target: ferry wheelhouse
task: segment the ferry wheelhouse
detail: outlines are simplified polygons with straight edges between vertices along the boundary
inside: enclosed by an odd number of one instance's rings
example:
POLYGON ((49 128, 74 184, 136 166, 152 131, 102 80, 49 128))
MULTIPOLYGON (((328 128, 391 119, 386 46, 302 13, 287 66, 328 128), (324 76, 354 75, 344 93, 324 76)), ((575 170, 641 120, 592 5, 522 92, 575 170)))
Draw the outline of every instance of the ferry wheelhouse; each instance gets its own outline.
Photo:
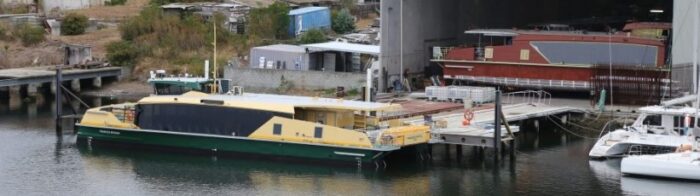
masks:
POLYGON ((380 121, 377 115, 397 109, 398 105, 323 98, 246 93, 234 95, 219 95, 189 92, 182 95, 145 97, 136 103, 116 104, 89 109, 78 125, 78 141, 90 145, 103 142, 131 144, 208 151, 219 153, 243 154, 340 162, 365 163, 375 163, 382 160, 388 154, 403 147, 427 143, 430 138, 429 127, 420 125, 402 125, 397 121, 380 121))

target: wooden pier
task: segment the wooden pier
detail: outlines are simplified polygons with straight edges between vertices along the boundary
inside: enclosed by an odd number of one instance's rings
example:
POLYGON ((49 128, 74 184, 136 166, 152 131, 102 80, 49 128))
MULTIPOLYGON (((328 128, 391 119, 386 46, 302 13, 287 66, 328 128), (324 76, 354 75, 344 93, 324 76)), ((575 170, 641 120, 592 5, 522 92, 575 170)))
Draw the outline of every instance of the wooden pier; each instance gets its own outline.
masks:
MULTIPOLYGON (((42 66, 38 67, 30 67, 0 70, 0 91, 18 92, 22 89, 26 89, 27 94, 30 95, 37 93, 37 89, 46 86, 50 85, 51 91, 55 93, 55 74, 56 76, 55 66, 42 66)), ((70 69, 64 68, 63 73, 62 82, 70 82, 70 88, 74 91, 80 91, 81 80, 91 80, 90 83, 95 87, 101 87, 103 78, 112 78, 116 79, 121 76, 121 67, 98 67, 94 68, 80 69, 76 68, 70 69)))

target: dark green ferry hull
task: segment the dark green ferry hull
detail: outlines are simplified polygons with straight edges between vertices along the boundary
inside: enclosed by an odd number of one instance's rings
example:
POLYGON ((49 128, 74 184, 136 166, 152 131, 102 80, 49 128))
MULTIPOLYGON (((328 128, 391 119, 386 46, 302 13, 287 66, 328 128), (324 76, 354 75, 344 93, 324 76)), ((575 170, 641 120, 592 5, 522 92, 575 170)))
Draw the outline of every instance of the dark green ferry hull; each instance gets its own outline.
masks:
POLYGON ((115 143, 123 143, 196 150, 209 151, 217 153, 238 153, 254 155, 260 155, 285 158, 295 158, 313 161, 323 161, 371 164, 380 161, 391 152, 399 149, 370 149, 339 147, 327 145, 295 143, 289 142, 269 141, 238 137, 232 137, 213 135, 183 133, 162 131, 134 130, 76 125, 78 129, 78 140, 95 141, 103 141, 115 143))

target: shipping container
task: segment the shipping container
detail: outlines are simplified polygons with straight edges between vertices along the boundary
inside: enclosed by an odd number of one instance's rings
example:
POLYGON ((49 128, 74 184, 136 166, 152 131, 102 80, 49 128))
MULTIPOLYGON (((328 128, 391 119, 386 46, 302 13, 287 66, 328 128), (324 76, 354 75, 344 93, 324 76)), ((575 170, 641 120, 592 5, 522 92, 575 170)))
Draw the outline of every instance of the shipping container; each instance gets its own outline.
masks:
POLYGON ((326 7, 306 7, 293 10, 289 12, 290 21, 289 30, 289 35, 294 37, 302 33, 311 29, 331 29, 331 17, 330 10, 326 7))

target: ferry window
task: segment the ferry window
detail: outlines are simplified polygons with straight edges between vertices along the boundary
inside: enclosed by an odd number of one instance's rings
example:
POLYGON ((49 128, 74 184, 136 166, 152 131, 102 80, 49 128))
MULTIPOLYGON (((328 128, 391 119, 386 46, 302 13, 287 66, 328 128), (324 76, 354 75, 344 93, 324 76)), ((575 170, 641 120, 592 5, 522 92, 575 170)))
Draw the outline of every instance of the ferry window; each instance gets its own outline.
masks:
POLYGON ((280 124, 274 124, 273 127, 273 134, 276 135, 281 135, 282 129, 282 125, 280 124))
POLYGON ((661 116, 659 115, 650 115, 646 117, 643 122, 644 125, 661 126, 661 116))
POLYGON ((527 49, 521 49, 520 54, 520 60, 524 60, 526 61, 530 59, 529 57, 530 51, 527 49))
POLYGON ((322 138, 322 136, 323 128, 321 127, 317 127, 315 128, 314 137, 317 138, 322 138))

